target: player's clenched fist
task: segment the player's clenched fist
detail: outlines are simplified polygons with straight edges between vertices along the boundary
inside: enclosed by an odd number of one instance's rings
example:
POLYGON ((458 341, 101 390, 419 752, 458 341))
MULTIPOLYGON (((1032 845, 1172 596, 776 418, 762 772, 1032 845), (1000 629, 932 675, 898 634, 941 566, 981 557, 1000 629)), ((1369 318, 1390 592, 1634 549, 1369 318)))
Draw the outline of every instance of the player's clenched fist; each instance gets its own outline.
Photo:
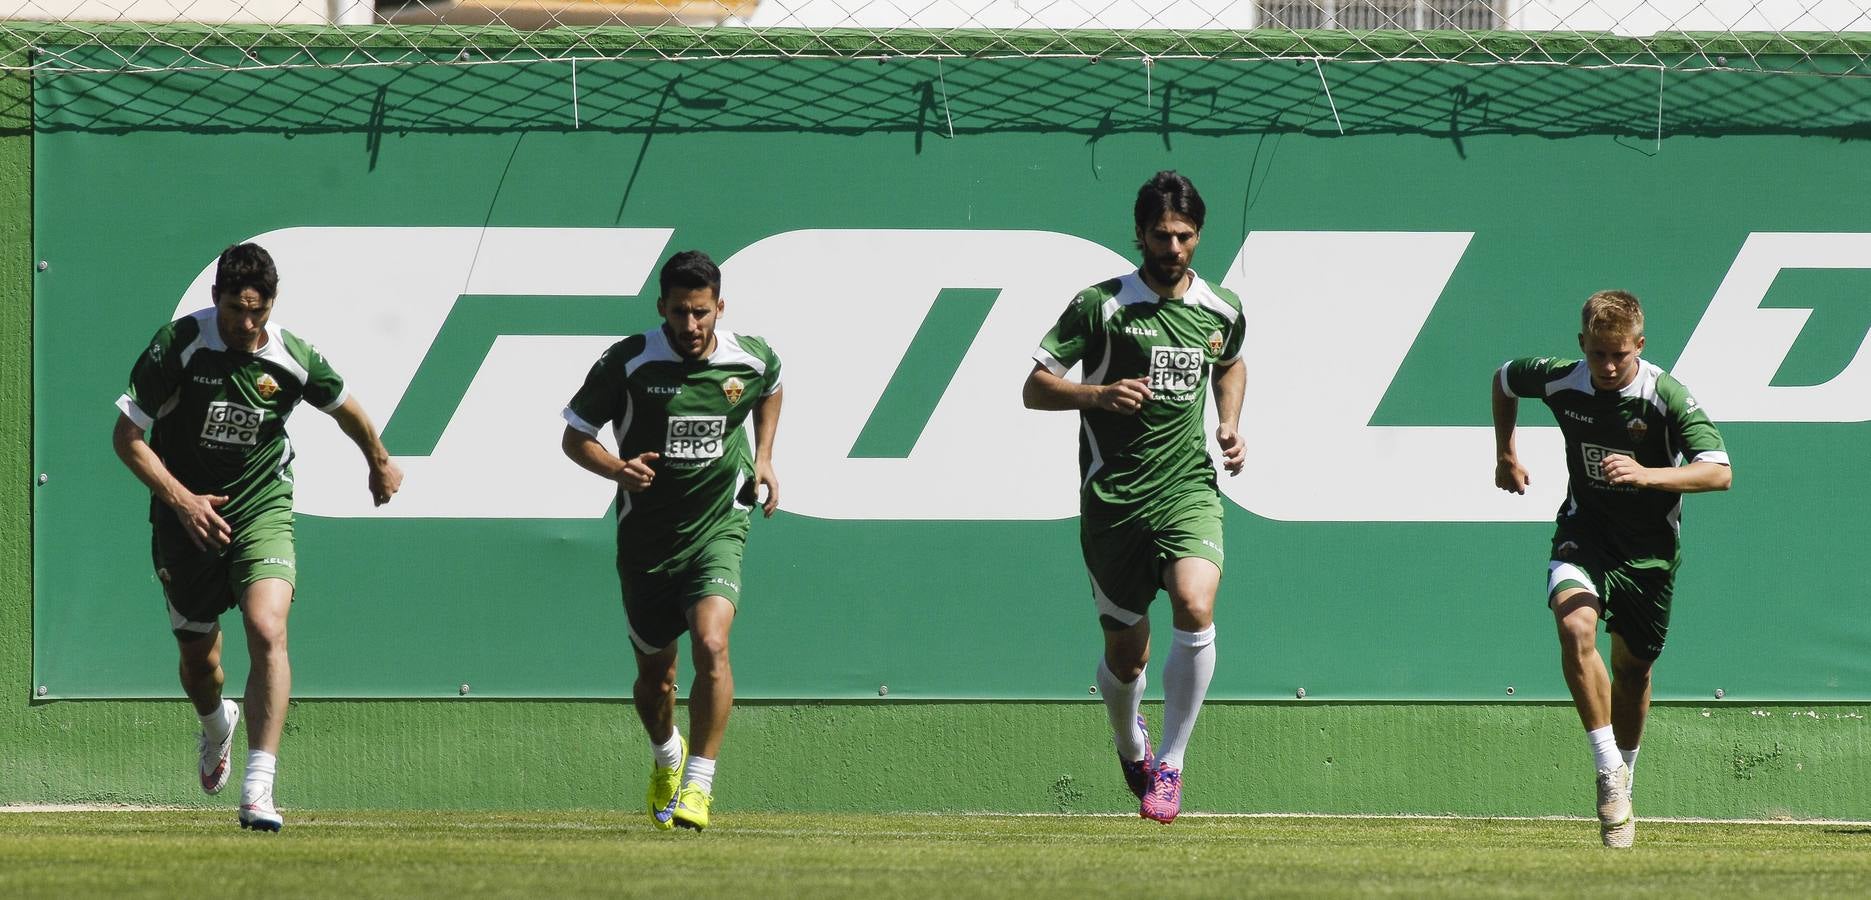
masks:
POLYGON ((1530 483, 1530 476, 1526 469, 1518 463, 1517 458, 1503 457, 1498 460, 1495 477, 1495 483, 1501 490, 1524 495, 1530 483))
POLYGON ((1117 381, 1100 387, 1097 396, 1097 407, 1106 411, 1124 414, 1134 414, 1142 408, 1143 403, 1152 398, 1152 392, 1147 382, 1139 377, 1117 381))

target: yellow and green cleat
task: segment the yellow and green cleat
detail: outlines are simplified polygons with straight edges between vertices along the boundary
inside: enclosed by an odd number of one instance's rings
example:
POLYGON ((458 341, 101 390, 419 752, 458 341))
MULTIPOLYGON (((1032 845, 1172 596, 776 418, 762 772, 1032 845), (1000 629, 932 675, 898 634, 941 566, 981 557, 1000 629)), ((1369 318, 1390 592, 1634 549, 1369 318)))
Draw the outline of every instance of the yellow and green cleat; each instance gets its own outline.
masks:
POLYGON ((673 818, 678 791, 688 755, 687 740, 679 737, 681 744, 680 758, 674 767, 668 768, 653 764, 648 790, 646 796, 647 809, 656 828, 660 830, 671 830, 676 824, 673 818))
POLYGON ((712 794, 692 784, 684 784, 672 805, 672 817, 675 825, 698 831, 706 829, 709 823, 709 812, 712 801, 712 794))

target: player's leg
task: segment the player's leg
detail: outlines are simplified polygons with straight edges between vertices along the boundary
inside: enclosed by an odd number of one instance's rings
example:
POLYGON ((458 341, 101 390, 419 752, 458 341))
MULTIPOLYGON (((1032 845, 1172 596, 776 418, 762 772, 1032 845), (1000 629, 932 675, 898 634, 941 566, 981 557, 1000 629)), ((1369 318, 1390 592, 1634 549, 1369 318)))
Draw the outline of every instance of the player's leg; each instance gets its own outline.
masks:
POLYGON ((674 810, 675 824, 699 830, 707 828, 717 761, 732 708, 734 686, 729 654, 729 637, 736 610, 734 603, 726 596, 710 595, 696 602, 688 611, 692 661, 695 677, 689 700, 690 730, 695 740, 674 810))
POLYGON ((1607 613, 1607 629, 1612 635, 1612 680, 1611 717, 1619 752, 1631 783, 1650 702, 1652 669, 1665 644, 1669 622, 1676 560, 1640 559, 1615 567, 1605 575, 1612 598, 1607 613))
POLYGON ((1146 614, 1157 590, 1147 530, 1132 522, 1110 522, 1093 515, 1081 516, 1081 551, 1088 573, 1094 606, 1103 637, 1103 651, 1095 667, 1094 680, 1107 712, 1123 781, 1140 801, 1152 784, 1155 763, 1141 706, 1146 680, 1144 671, 1150 655, 1150 624, 1146 614))
POLYGON ((1557 624, 1563 673, 1593 752, 1597 806, 1602 838, 1607 846, 1629 846, 1628 834, 1633 824, 1628 787, 1628 773, 1617 750, 1611 719, 1611 679, 1597 648, 1598 626, 1604 607, 1598 592, 1598 580, 1578 565, 1556 561, 1549 564, 1549 605, 1557 624))
POLYGON ((274 785, 277 769, 277 759, 291 692, 291 671, 287 646, 287 621, 292 607, 293 584, 281 578, 269 577, 252 582, 246 589, 240 603, 250 656, 250 670, 245 693, 249 754, 243 784, 240 818, 242 826, 258 830, 279 831, 283 823, 274 801, 274 785))
POLYGON ((183 625, 209 625, 207 632, 183 628, 173 629, 179 651, 179 674, 182 685, 197 713, 201 728, 198 739, 198 780, 205 793, 216 794, 225 787, 231 768, 231 750, 234 730, 239 718, 238 705, 223 698, 224 673, 221 667, 222 633, 218 626, 211 623, 193 623, 182 620, 183 625))
POLYGON ((1180 811, 1185 753, 1213 675, 1217 653, 1213 615, 1223 567, 1222 511, 1218 494, 1209 487, 1178 495, 1153 516, 1155 528, 1151 543, 1154 561, 1160 568, 1156 575, 1169 596, 1172 613, 1172 640, 1164 666, 1164 722, 1153 785, 1142 805, 1142 815, 1166 823, 1174 820, 1180 811))
POLYGON ((1633 651, 1622 634, 1614 632, 1612 638, 1611 720, 1619 750, 1628 769, 1633 767, 1647 718, 1651 698, 1652 672, 1655 660, 1641 656, 1633 651))
POLYGON ((1142 812, 1147 817, 1166 823, 1174 820, 1180 812, 1184 756, 1214 672, 1216 654, 1213 609, 1221 574, 1213 559, 1186 557, 1169 561, 1163 568, 1163 578, 1172 606, 1172 642, 1164 667, 1164 711, 1162 736, 1156 756, 1157 766, 1152 788, 1143 801, 1142 812))
POLYGON ((204 793, 215 794, 224 788, 231 770, 232 737, 239 717, 238 705, 223 698, 224 673, 221 666, 222 636, 218 616, 233 604, 228 590, 225 563, 218 554, 204 552, 190 544, 178 525, 167 527, 159 523, 152 536, 152 558, 167 601, 171 629, 179 650, 179 679, 199 718, 198 755, 198 779, 204 793))
POLYGON ((1150 651, 1150 624, 1147 617, 1128 613, 1123 621, 1108 614, 1099 617, 1105 647, 1095 673, 1095 682, 1107 711, 1125 785, 1140 801, 1150 788, 1155 767, 1146 722, 1140 711, 1146 680, 1144 674, 1150 651))
POLYGON ((674 582, 668 576, 643 574, 620 563, 619 570, 629 635, 638 671, 632 689, 634 706, 651 745, 652 765, 646 796, 646 811, 656 829, 673 829, 673 809, 687 755, 687 745, 674 720, 678 641, 685 627, 674 582))

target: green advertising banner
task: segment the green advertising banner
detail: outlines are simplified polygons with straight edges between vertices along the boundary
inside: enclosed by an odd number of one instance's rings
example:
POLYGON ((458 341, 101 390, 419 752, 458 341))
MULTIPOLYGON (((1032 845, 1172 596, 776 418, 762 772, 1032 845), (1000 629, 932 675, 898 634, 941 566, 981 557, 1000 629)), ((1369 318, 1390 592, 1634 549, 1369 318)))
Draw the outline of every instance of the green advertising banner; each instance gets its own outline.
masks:
POLYGON ((1871 699, 1871 620, 1861 609, 1868 487, 1851 462, 1871 453, 1871 234, 1862 199, 1871 194, 1871 82, 1707 73, 1660 85, 1657 71, 1158 61, 819 59, 600 62, 39 75, 35 90, 35 507, 34 681, 47 698, 177 695, 165 606, 148 559, 147 493, 111 454, 109 433, 130 366, 159 325, 208 304, 213 260, 226 244, 254 239, 275 254, 282 278, 274 320, 320 347, 378 423, 408 478, 395 502, 373 509, 358 453, 317 409, 296 412, 299 591, 291 626, 296 695, 320 697, 610 697, 627 695, 633 668, 614 572, 608 486, 560 455, 561 408, 608 343, 654 325, 655 268, 677 249, 703 248, 723 262, 726 328, 767 337, 785 361, 786 402, 776 452, 784 509, 752 527, 733 651, 739 695, 772 698, 1084 698, 1100 643, 1077 541, 1075 416, 1024 410, 1019 395, 1036 343, 1074 292, 1135 266, 1130 208, 1138 184, 1164 167, 1190 175, 1209 204, 1195 269, 1243 297, 1247 320, 1246 472, 1223 479, 1229 565, 1218 602, 1217 698, 1506 700, 1565 697, 1544 590, 1551 520, 1566 494, 1562 446, 1543 406, 1522 404, 1520 444, 1534 484, 1525 498, 1494 489, 1487 380, 1508 357, 1575 354, 1579 303, 1602 287, 1634 290, 1648 308, 1648 358, 1679 375, 1721 427, 1734 462, 1734 491, 1686 499, 1676 610, 1656 697, 1838 701, 1871 699))

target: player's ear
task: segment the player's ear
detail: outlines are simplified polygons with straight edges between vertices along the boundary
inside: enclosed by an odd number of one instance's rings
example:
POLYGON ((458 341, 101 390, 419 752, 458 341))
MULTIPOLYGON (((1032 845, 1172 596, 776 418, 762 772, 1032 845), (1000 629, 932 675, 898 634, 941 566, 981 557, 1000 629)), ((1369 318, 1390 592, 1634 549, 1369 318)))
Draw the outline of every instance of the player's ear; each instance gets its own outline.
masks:
POLYGON ((1644 350, 1646 341, 1644 334, 1638 334, 1635 339, 1635 344, 1636 350, 1640 353, 1644 350))

